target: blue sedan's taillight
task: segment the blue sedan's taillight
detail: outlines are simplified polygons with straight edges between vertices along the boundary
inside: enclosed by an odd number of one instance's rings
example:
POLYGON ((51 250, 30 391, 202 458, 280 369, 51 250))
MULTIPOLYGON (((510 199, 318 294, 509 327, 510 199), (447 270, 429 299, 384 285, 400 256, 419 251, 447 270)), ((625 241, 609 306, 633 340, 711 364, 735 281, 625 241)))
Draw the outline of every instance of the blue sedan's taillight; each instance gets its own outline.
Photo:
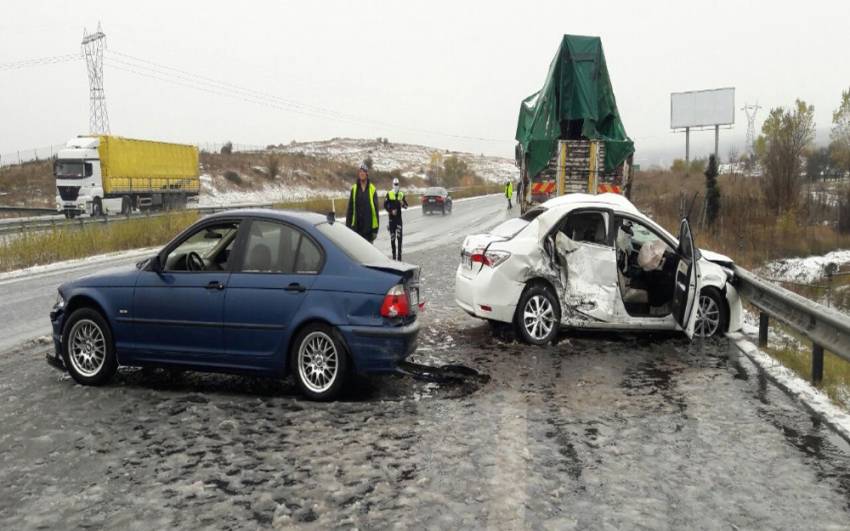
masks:
POLYGON ((411 314, 411 310, 410 303, 407 292, 402 284, 397 284, 390 289, 385 296, 382 304, 380 312, 382 316, 387 318, 406 317, 411 314))

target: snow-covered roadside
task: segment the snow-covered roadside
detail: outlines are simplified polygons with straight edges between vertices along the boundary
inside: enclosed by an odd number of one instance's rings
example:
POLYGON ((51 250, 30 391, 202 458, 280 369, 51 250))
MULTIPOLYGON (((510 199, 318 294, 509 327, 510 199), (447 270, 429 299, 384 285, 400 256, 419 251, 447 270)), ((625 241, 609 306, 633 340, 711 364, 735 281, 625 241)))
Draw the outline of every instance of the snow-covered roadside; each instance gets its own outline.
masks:
POLYGON ((739 350, 772 380, 790 395, 798 400, 821 418, 846 440, 850 443, 850 414, 834 404, 829 397, 798 376, 792 371, 766 353, 760 350, 741 333, 732 333, 727 336, 734 342, 739 350))
MULTIPOLYGON (((159 251, 162 247, 153 247, 109 253, 83 258, 32 266, 27 268, 0 273, 0 285, 13 281, 22 277, 37 278, 41 275, 52 274, 102 262, 107 262, 122 259, 140 258, 154 254, 159 251)), ((454 200, 454 204, 486 198, 499 193, 465 198, 454 200)), ((411 206, 407 211, 420 210, 422 205, 411 206)), ((343 197, 339 211, 344 211, 345 205, 343 197)), ((382 209, 378 212, 380 216, 386 215, 386 211, 382 209)))
POLYGON ((771 279, 803 283, 813 283, 825 275, 825 266, 830 263, 841 265, 850 262, 850 250, 835 250, 823 256, 796 257, 777 260, 768 263, 757 270, 757 274, 771 279))
POLYGON ((29 280, 36 278, 43 275, 59 273, 68 270, 72 270, 80 267, 85 266, 122 259, 140 258, 154 254, 160 249, 158 248, 146 248, 115 252, 92 256, 84 258, 61 261, 48 264, 37 265, 26 268, 0 273, 0 285, 5 284, 25 276, 29 280))

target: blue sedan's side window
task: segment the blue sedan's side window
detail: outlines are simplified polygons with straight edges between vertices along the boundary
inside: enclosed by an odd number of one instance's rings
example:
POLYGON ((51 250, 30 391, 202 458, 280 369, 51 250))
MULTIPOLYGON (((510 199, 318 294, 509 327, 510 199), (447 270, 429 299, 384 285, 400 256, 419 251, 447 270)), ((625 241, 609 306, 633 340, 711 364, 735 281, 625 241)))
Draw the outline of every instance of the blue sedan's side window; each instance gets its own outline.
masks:
POLYGON ((270 221, 253 220, 251 223, 246 245, 241 271, 246 272, 256 272, 296 274, 317 273, 321 262, 321 254, 313 242, 294 227, 270 221))

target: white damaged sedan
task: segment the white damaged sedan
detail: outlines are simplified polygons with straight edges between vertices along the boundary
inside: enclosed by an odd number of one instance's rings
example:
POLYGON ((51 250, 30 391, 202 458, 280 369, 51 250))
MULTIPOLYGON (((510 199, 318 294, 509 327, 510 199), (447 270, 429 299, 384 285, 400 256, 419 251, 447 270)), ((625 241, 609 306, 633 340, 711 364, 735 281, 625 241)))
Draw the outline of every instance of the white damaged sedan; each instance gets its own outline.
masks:
POLYGON ((455 296, 457 304, 471 315, 496 322, 512 323, 525 341, 541 345, 553 340, 562 326, 572 328, 630 330, 681 330, 688 336, 713 336, 740 329, 742 312, 741 299, 730 281, 733 275, 731 258, 695 248, 688 221, 682 220, 678 239, 638 211, 624 196, 613 194, 569 194, 548 201, 523 215, 504 222, 487 234, 470 235, 464 241, 456 277, 455 296))

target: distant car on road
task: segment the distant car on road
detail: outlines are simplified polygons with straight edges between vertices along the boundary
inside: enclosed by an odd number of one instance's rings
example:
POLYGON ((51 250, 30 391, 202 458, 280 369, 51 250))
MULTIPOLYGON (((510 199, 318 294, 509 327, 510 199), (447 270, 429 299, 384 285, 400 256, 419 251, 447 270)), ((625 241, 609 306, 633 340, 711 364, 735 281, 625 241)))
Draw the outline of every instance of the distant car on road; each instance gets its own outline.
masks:
POLYGON ((677 239, 638 210, 625 198, 617 194, 588 195, 575 193, 552 199, 516 218, 504 222, 489 233, 469 236, 465 239, 457 272, 455 292, 457 304, 471 315, 496 322, 513 323, 519 335, 527 342, 541 345, 553 340, 561 327, 625 330, 682 330, 689 336, 713 336, 741 328, 742 302, 730 281, 733 277, 732 262, 728 257, 695 248, 688 222, 683 219, 677 239))
POLYGON ((419 267, 392 261, 342 224, 317 214, 259 210, 228 211, 204 218, 180 234, 156 255, 136 265, 105 272, 63 284, 51 314, 55 352, 47 361, 64 368, 82 385, 106 384, 120 365, 187 368, 192 370, 246 373, 281 377, 292 373, 303 394, 312 399, 325 400, 336 397, 352 372, 394 372, 398 363, 415 350, 419 328, 418 315, 419 267))
POLYGON ((422 195, 422 208, 423 214, 430 214, 438 212, 443 215, 452 213, 452 199, 448 191, 442 187, 433 187, 427 189, 422 195))

